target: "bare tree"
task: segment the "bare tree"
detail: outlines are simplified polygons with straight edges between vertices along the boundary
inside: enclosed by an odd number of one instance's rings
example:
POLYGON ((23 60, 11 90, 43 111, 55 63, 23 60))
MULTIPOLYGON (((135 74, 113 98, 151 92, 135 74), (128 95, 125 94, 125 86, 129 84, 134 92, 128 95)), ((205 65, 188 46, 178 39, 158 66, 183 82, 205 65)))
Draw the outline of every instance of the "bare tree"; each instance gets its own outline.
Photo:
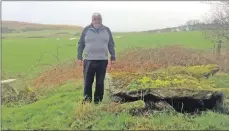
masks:
POLYGON ((185 25, 191 26, 202 23, 198 20, 190 20, 188 21, 187 21, 185 25))
MULTIPOLYGON (((217 44, 218 42, 222 40, 224 45, 228 46, 228 51, 227 51, 229 54, 229 1, 221 1, 217 2, 209 2, 207 3, 212 5, 212 11, 208 13, 207 18, 206 16, 204 30, 205 38, 210 39, 212 42, 217 44)), ((213 46, 216 47, 216 45, 213 46)))
POLYGON ((221 3, 216 5, 215 10, 213 10, 212 15, 212 24, 216 26, 216 28, 215 33, 221 38, 225 38, 228 42, 229 38, 229 1, 222 1, 221 3))

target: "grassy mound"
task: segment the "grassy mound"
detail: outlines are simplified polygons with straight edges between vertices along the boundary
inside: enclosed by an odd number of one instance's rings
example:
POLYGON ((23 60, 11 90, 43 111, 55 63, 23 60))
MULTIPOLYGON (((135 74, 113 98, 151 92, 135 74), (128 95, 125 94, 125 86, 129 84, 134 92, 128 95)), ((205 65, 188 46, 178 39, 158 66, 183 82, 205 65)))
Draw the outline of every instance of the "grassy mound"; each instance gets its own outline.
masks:
POLYGON ((12 108, 2 105, 2 127, 3 130, 35 130, 33 129, 42 130, 103 130, 107 129, 114 130, 133 130, 148 129, 152 130, 173 129, 180 130, 199 129, 205 130, 209 129, 224 130, 228 129, 228 123, 229 119, 228 115, 221 114, 216 112, 209 111, 199 115, 195 116, 190 116, 186 114, 182 114, 174 112, 165 112, 165 111, 150 113, 145 113, 141 115, 132 115, 137 111, 143 107, 144 105, 143 101, 139 101, 121 104, 108 101, 103 101, 103 103, 99 105, 88 104, 84 105, 81 104, 82 96, 82 82, 80 85, 73 83, 69 83, 64 85, 53 88, 38 88, 42 94, 38 98, 36 102, 30 104, 12 108))

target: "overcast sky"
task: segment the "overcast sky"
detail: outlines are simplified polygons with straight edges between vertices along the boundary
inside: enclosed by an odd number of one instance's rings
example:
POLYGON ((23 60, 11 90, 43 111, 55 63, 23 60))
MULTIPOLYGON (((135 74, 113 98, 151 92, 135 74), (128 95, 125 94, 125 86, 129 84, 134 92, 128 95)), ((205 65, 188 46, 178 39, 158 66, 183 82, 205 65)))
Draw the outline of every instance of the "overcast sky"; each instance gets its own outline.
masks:
POLYGON ((164 1, 158 2, 160 1, 122 1, 95 1, 97 2, 91 1, 61 1, 57 2, 51 1, 29 1, 31 2, 26 1, 10 2, 2 1, 2 20, 9 20, 30 22, 48 24, 66 24, 77 25, 85 27, 86 25, 90 24, 91 20, 91 16, 93 12, 100 12, 103 17, 103 24, 109 27, 113 31, 139 31, 153 29, 176 26, 183 24, 187 21, 191 19, 202 19, 206 13, 210 10, 210 6, 202 2, 194 1, 172 1, 168 2, 164 1))

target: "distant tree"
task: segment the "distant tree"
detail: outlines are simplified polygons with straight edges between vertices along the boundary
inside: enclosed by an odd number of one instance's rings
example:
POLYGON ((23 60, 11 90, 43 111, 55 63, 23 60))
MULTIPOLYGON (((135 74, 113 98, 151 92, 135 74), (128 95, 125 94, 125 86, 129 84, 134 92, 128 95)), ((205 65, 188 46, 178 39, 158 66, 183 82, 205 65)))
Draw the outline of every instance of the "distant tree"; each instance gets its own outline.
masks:
MULTIPOLYGON (((204 30, 206 31, 205 33, 208 39, 212 40, 215 43, 219 43, 217 42, 223 40, 223 43, 226 43, 228 47, 228 56, 229 54, 229 1, 220 1, 218 2, 210 2, 208 3, 212 5, 212 11, 208 13, 208 18, 206 18, 205 23, 207 28, 204 30), (208 25, 211 25, 211 27, 210 29, 208 25)), ((215 47, 217 47, 216 45, 215 47)), ((220 46, 221 48, 221 45, 220 46)))
POLYGON ((190 20, 188 21, 187 21, 185 25, 191 26, 196 25, 202 23, 198 20, 190 20))
POLYGON ((199 27, 201 23, 201 21, 199 20, 189 20, 184 24, 184 28, 186 28, 183 30, 192 30, 199 29, 199 27))
POLYGON ((218 28, 215 32, 218 36, 223 37, 227 39, 228 42, 229 40, 229 1, 222 1, 221 4, 216 5, 216 9, 212 14, 212 24, 216 25, 218 28))
POLYGON ((209 16, 210 17, 206 19, 205 23, 208 24, 210 24, 215 27, 211 29, 211 32, 219 38, 217 39, 227 39, 225 40, 229 41, 229 1, 221 1, 217 3, 211 3, 213 8, 213 10, 208 14, 209 16))
POLYGON ((2 27, 1 30, 2 33, 12 33, 17 30, 14 29, 11 29, 6 27, 2 27))

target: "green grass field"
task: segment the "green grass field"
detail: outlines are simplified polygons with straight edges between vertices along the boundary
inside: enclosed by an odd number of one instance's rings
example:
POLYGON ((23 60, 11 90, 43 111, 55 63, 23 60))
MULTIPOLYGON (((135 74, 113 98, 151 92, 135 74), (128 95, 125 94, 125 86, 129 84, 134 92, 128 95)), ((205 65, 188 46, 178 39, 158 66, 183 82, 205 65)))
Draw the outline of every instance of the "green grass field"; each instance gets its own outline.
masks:
MULTIPOLYGON (((55 64, 58 62, 57 55, 58 53, 59 57, 59 61, 69 59, 76 57, 76 49, 77 39, 71 41, 66 38, 62 38, 59 40, 54 39, 56 38, 43 38, 45 39, 34 38, 28 39, 24 38, 26 39, 6 39, 2 41, 3 45, 2 46, 2 63, 3 71, 10 74, 13 73, 24 73, 28 71, 31 68, 36 65, 36 64, 42 56, 42 58, 40 62, 40 64, 55 64)), ((39 70, 39 67, 36 69, 34 70, 39 70)))
MULTIPOLYGON (((61 130, 78 129, 116 129, 120 130, 135 129, 187 129, 195 129, 206 130, 211 129, 224 130, 229 129, 229 116, 227 115, 209 111, 198 116, 189 116, 185 114, 173 113, 158 113, 147 116, 132 116, 126 112, 115 114, 108 111, 100 111, 100 105, 81 105, 82 96, 83 92, 82 81, 69 83, 53 88, 42 88, 32 89, 36 94, 37 101, 29 104, 24 104, 23 100, 12 106, 2 105, 2 129, 6 130, 7 129, 23 130, 28 129, 56 129, 61 130)), ((30 75, 35 75, 39 72, 42 72, 44 68, 40 65, 53 65, 64 62, 63 61, 76 59, 78 38, 72 41, 67 37, 60 38, 60 40, 56 40, 56 38, 20 38, 10 37, 14 34, 10 34, 8 38, 2 40, 2 70, 7 77, 12 77, 20 74, 27 73, 32 67, 36 65, 43 53, 44 54, 38 66, 34 68, 30 75), (57 49, 58 53, 59 62, 57 59, 57 49)), ((164 33, 160 34, 146 33, 129 33, 115 34, 114 38, 116 45, 115 49, 118 57, 120 52, 133 48, 142 47, 158 47, 166 45, 178 44, 186 47, 199 49, 210 50, 214 44, 204 38, 201 32, 174 32, 172 33, 164 33), (123 36, 120 38, 115 38, 115 36, 123 36)), ((101 106, 110 104, 111 103, 107 96, 109 92, 105 92, 105 98, 101 106)), ((219 81, 218 84, 226 87, 228 82, 227 80, 228 76, 223 77, 227 81, 219 81)), ((215 80, 221 79, 221 77, 211 78, 215 80)))
MULTIPOLYGON (((76 59, 78 39, 73 40, 69 40, 69 38, 61 38, 58 40, 55 38, 31 38, 29 39, 25 38, 21 39, 15 38, 11 38, 7 39, 2 39, 2 68, 3 72, 9 75, 17 73, 25 73, 34 66, 36 65, 42 55, 44 54, 40 62, 41 65, 50 64, 57 64, 58 62, 56 55, 58 54, 59 61, 69 60, 76 59)), ((116 51, 118 56, 118 53, 127 49, 139 47, 158 47, 166 45, 177 44, 183 45, 186 47, 203 49, 207 49, 212 48, 212 44, 209 40, 204 39, 201 32, 181 32, 177 33, 170 33, 156 34, 144 33, 116 34, 118 36, 123 36, 117 40, 114 35, 116 46, 116 51)), ((39 71, 43 68, 37 67, 34 72, 39 71)), ((78 36, 74 38, 79 38, 78 36)))

